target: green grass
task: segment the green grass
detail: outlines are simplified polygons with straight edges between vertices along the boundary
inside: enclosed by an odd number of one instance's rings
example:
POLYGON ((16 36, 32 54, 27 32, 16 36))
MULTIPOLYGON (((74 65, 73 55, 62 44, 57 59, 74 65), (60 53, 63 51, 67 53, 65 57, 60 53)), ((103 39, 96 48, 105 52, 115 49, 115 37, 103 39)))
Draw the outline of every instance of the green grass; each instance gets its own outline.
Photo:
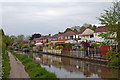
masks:
POLYGON ((22 54, 18 54, 12 51, 9 51, 14 54, 12 55, 15 55, 22 63, 25 67, 26 72, 29 74, 30 78, 38 78, 44 80, 42 79, 49 80, 58 80, 56 77, 55 73, 51 73, 49 72, 45 69, 40 66, 40 64, 36 64, 34 63, 32 58, 31 58, 26 55, 22 54))
POLYGON ((3 78, 8 78, 10 73, 10 68, 9 59, 8 52, 6 52, 2 54, 2 66, 3 74, 3 78))

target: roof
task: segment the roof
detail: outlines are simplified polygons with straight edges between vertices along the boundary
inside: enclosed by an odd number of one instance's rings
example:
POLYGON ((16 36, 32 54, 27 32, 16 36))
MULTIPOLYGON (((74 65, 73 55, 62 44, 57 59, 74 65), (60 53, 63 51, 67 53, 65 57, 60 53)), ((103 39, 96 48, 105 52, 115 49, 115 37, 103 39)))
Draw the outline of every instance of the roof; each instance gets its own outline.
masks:
POLYGON ((82 34, 86 29, 90 29, 90 27, 88 27, 84 29, 77 33, 78 34, 82 34))
POLYGON ((49 38, 57 38, 61 36, 61 34, 56 34, 51 37, 49 38))
POLYGON ((49 34, 48 36, 42 36, 36 40, 41 40, 50 38, 49 34))
POLYGON ((106 26, 100 26, 97 28, 96 29, 94 32, 94 33, 103 32, 108 32, 107 28, 104 27, 106 26))
POLYGON ((72 31, 68 31, 62 35, 61 36, 67 37, 68 36, 72 36, 76 34, 72 31))

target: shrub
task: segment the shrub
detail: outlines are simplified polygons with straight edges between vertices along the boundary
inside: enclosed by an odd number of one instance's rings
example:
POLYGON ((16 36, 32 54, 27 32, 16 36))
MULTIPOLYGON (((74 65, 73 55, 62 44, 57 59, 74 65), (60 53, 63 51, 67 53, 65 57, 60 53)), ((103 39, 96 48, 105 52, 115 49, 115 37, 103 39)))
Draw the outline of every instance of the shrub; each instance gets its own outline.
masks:
POLYGON ((29 48, 29 46, 27 45, 25 45, 21 47, 23 48, 21 49, 25 48, 29 48))
POLYGON ((110 50, 109 53, 108 51, 104 57, 110 61, 110 63, 108 63, 108 65, 118 69, 120 69, 120 53, 116 53, 115 51, 110 50))
POLYGON ((30 43, 30 47, 33 47, 37 45, 31 44, 30 43))
POLYGON ((83 47, 79 49, 81 50, 79 51, 85 51, 85 48, 83 47))
POLYGON ((96 42, 92 43, 91 44, 92 47, 97 47, 98 46, 96 42))
POLYGON ((56 49, 63 49, 63 46, 56 46, 56 49))
POLYGON ((49 47, 49 44, 46 44, 46 47, 49 47))

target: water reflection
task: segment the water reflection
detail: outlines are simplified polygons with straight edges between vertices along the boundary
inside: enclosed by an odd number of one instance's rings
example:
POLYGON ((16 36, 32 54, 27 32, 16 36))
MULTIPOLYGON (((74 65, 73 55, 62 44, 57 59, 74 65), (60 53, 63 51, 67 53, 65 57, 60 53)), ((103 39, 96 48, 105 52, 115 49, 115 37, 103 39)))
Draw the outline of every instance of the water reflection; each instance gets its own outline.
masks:
POLYGON ((106 66, 106 65, 95 63, 84 61, 79 60, 75 59, 68 58, 64 57, 60 57, 51 55, 46 55, 42 54, 44 55, 38 54, 40 55, 36 54, 33 54, 34 60, 35 63, 37 64, 41 64, 41 66, 48 70, 48 71, 53 72, 57 75, 58 78, 119 78, 119 74, 120 75, 118 70, 114 69, 112 69, 106 66))

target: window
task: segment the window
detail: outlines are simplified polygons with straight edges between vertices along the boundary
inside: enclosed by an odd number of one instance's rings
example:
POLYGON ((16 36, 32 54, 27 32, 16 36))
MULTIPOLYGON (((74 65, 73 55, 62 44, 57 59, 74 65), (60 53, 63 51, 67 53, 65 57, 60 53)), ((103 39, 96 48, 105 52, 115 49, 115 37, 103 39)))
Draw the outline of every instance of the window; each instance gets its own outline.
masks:
POLYGON ((67 37, 64 38, 67 39, 67 37))
POLYGON ((74 39, 76 35, 73 35, 73 37, 74 39))
POLYGON ((70 39, 70 37, 67 38, 70 39))
POLYGON ((60 37, 58 37, 58 40, 60 40, 60 37))
POLYGON ((76 38, 78 38, 78 35, 76 35, 76 38))
POLYGON ((63 37, 60 38, 63 39, 63 37))

